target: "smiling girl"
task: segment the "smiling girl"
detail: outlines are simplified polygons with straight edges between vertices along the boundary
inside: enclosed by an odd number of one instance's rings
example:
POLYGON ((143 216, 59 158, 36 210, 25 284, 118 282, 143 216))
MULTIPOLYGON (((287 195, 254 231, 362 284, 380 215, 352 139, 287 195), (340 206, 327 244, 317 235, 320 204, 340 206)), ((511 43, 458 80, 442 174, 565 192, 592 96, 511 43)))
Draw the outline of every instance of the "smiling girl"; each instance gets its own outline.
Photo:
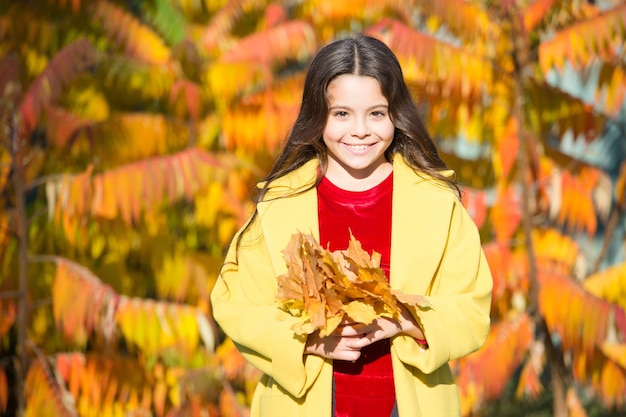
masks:
POLYGON ((251 405, 251 416, 274 417, 367 417, 460 416, 458 392, 448 362, 476 351, 484 342, 488 333, 492 281, 475 226, 460 202, 459 190, 418 115, 396 57, 384 43, 374 38, 361 35, 331 43, 320 50, 307 71, 300 111, 284 147, 265 180, 260 184, 256 212, 234 238, 211 296, 214 317, 249 362, 263 372, 251 405), (381 254, 381 265, 392 288, 407 294, 426 295, 430 303, 429 309, 403 303, 399 320, 380 318, 369 324, 345 323, 329 336, 320 336, 319 331, 304 337, 291 330, 295 318, 276 306, 277 277, 287 271, 282 251, 296 232, 310 233, 330 250, 346 249, 352 233, 365 250, 381 254))

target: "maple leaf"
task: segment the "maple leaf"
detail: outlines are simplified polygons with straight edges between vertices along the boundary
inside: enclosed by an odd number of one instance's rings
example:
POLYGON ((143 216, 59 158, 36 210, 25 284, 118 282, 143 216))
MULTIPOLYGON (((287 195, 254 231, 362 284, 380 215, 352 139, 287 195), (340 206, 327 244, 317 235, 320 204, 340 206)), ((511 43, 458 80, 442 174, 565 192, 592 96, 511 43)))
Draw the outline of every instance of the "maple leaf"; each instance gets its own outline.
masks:
POLYGON ((288 272, 277 277, 278 282, 277 301, 281 309, 300 319, 291 328, 298 334, 309 334, 316 330, 323 336, 330 334, 346 319, 355 322, 368 324, 379 317, 398 318, 400 313, 398 300, 422 307, 428 307, 426 296, 408 295, 392 290, 380 265, 381 255, 374 251, 371 256, 363 249, 361 243, 351 234, 350 241, 347 249, 332 252, 321 247, 310 234, 296 233, 292 238, 283 252, 288 272))

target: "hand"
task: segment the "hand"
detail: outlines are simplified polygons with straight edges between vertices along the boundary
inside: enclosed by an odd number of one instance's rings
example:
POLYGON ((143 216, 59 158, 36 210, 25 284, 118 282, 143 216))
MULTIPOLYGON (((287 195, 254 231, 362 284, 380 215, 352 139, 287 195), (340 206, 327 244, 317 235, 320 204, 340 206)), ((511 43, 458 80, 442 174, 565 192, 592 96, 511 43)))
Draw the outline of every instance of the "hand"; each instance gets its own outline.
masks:
POLYGON ((318 330, 309 335, 305 347, 305 354, 314 354, 319 356, 336 360, 356 361, 360 356, 360 349, 365 345, 363 339, 364 336, 355 328, 355 323, 344 322, 332 334, 325 336, 321 336, 318 330))
POLYGON ((425 336, 411 314, 404 306, 400 304, 401 314, 398 320, 381 317, 368 324, 357 323, 345 321, 330 335, 321 337, 318 330, 309 336, 305 348, 305 353, 312 354, 336 360, 345 360, 356 361, 360 356, 360 349, 380 340, 390 338, 400 333, 404 333, 417 339, 425 340, 425 336))

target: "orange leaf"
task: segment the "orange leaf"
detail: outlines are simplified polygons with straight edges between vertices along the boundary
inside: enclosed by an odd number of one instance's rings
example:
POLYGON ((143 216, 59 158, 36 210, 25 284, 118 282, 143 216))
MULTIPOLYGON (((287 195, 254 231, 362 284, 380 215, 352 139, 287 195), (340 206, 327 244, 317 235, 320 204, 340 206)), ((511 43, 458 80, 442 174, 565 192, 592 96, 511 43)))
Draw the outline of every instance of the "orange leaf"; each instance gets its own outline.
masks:
POLYGON ((4 368, 0 367, 0 412, 5 413, 8 405, 8 384, 6 374, 4 368))
MULTIPOLYGON (((327 335, 333 332, 344 318, 355 322, 368 323, 380 316, 391 317, 397 316, 400 311, 396 303, 399 297, 393 296, 383 270, 378 266, 379 259, 376 254, 370 255, 362 249, 360 242, 352 234, 347 250, 331 252, 322 248, 311 235, 299 233, 293 235, 288 245, 283 252, 288 272, 277 277, 278 283, 277 300, 281 308, 299 319, 292 328, 297 334, 307 334, 319 329, 321 335, 327 335)), ((421 306, 427 304, 424 298, 414 296, 409 299, 421 306)))
POLYGON ((520 223, 522 215, 520 205, 519 197, 513 188, 508 188, 498 195, 497 199, 491 210, 491 217, 496 236, 496 241, 503 244, 507 244, 517 229, 520 223))

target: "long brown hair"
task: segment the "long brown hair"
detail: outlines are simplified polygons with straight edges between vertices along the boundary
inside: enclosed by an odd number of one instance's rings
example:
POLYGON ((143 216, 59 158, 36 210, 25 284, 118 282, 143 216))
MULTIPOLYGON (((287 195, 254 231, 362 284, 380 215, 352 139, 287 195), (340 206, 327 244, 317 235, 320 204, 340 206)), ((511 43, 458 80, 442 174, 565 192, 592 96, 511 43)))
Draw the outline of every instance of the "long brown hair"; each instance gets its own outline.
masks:
POLYGON ((442 181, 458 192, 458 187, 452 179, 442 175, 441 171, 446 169, 445 163, 441 160, 434 142, 423 124, 404 79, 400 64, 394 53, 382 41, 362 34, 330 43, 322 48, 311 62, 305 79, 300 110, 297 118, 282 150, 275 160, 256 201, 261 201, 274 180, 287 174, 314 158, 319 160, 320 168, 318 181, 324 176, 327 166, 327 150, 321 136, 328 116, 327 88, 330 82, 340 75, 347 74, 373 77, 378 80, 383 94, 388 101, 390 118, 395 127, 395 134, 392 142, 384 155, 390 162, 394 153, 399 153, 416 170, 442 181))
MULTIPOLYGON (((295 170, 314 158, 318 159, 320 167, 317 180, 311 187, 315 187, 327 170, 327 150, 322 137, 328 114, 327 88, 330 82, 340 75, 349 74, 374 77, 378 80, 383 94, 388 101, 390 118, 395 127, 394 139, 384 155, 390 162, 394 154, 399 153, 414 170, 428 175, 448 185, 460 196, 459 188, 453 179, 440 173, 447 168, 441 159, 434 142, 424 126, 404 79, 400 64, 394 53, 381 40, 360 34, 353 37, 342 39, 329 44, 320 50, 311 62, 305 79, 300 109, 292 129, 288 135, 284 147, 275 160, 257 196, 257 203, 263 200, 273 181, 295 170)), ((258 213, 255 209, 252 216, 236 238, 236 245, 238 249, 243 235, 258 213)))

